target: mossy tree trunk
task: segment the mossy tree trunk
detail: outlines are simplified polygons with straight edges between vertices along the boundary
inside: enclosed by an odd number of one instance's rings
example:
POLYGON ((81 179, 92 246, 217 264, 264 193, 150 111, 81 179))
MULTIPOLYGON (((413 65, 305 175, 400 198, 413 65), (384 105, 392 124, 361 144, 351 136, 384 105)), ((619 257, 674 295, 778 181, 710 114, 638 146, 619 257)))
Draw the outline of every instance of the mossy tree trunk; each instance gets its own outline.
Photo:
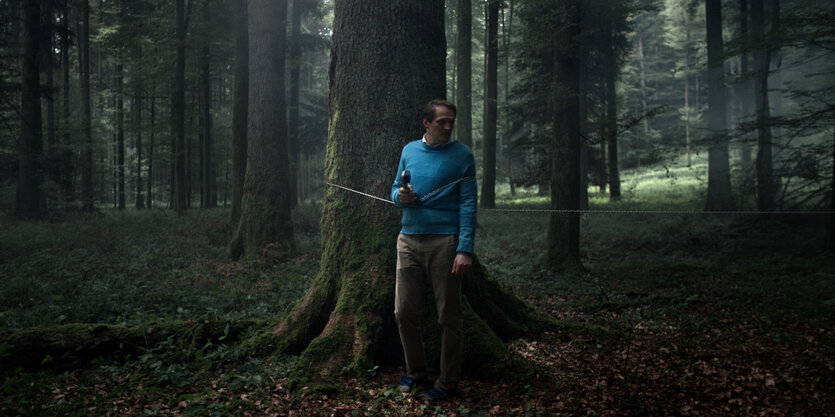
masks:
POLYGON ((249 52, 249 118, 247 144, 247 164, 243 191, 240 222, 229 248, 231 259, 257 256, 269 245, 273 246, 270 251, 280 257, 294 250, 289 184, 287 129, 284 93, 285 50, 287 1, 259 0, 248 2, 249 52))
MULTIPOLYGON (((420 112, 423 104, 433 98, 442 97, 445 90, 445 53, 443 1, 409 0, 345 0, 336 3, 330 73, 330 121, 326 158, 326 181, 376 195, 388 195, 401 149, 408 142, 421 137, 420 112)), ((393 313, 395 261, 395 243, 401 212, 393 206, 330 186, 326 193, 323 206, 322 235, 323 246, 321 270, 307 293, 292 311, 257 345, 259 349, 276 349, 301 356, 295 380, 325 380, 346 370, 361 374, 372 366, 402 359, 393 313)), ((504 345, 489 325, 502 323, 500 336, 513 336, 541 322, 533 311, 501 290, 494 281, 488 281, 484 269, 477 266, 476 272, 467 278, 468 298, 479 300, 479 305, 465 303, 466 357, 472 368, 486 372, 503 359, 504 345), (496 316, 484 321, 480 316, 488 312, 496 316), (496 294, 490 296, 486 288, 492 288, 496 294), (497 297, 509 297, 514 303, 497 297)), ((429 328, 434 328, 434 320, 428 319, 429 328)))

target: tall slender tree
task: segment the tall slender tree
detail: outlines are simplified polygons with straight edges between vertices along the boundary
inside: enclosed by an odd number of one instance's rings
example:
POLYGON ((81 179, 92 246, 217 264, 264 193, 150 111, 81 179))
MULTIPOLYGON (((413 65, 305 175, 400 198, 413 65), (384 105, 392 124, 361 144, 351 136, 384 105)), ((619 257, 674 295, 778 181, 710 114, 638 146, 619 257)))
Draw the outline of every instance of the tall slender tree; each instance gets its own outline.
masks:
POLYGON ((708 62, 708 122, 710 133, 708 148, 708 180, 706 210, 712 211, 719 210, 730 210, 732 206, 729 158, 728 149, 726 91, 724 79, 724 58, 722 32, 722 0, 705 0, 705 6, 708 62))
POLYGON ((483 144, 482 150, 483 178, 481 196, 481 205, 485 208, 495 208, 496 157, 497 128, 498 61, 498 19, 500 4, 500 0, 489 0, 487 7, 487 27, 486 56, 487 61, 485 81, 486 85, 485 90, 483 144))
POLYGON ((605 19, 603 25, 602 36, 605 43, 603 54, 605 55, 605 67, 604 65, 606 92, 606 137, 608 161, 608 175, 610 199, 615 200, 621 199, 618 130, 618 116, 616 86, 618 77, 617 54, 614 41, 614 22, 610 19, 605 19))
POLYGON ((457 15, 457 32, 458 30, 456 53, 457 80, 456 87, 456 96, 458 111, 456 118, 456 136, 457 140, 472 148, 472 0, 458 0, 457 15))
POLYGON ((231 224, 237 224, 240 219, 241 207, 246 169, 248 97, 249 85, 249 55, 247 9, 247 0, 235 0, 234 4, 235 24, 235 61, 233 99, 232 132, 233 139, 232 150, 232 186, 233 190, 232 197, 231 224))
POLYGON ((757 144, 756 168, 757 186, 757 201, 758 209, 762 211, 771 211, 774 207, 774 196, 775 192, 772 156, 772 135, 770 121, 768 89, 769 63, 769 52, 765 37, 765 21, 763 0, 751 0, 751 18, 752 40, 755 45, 753 55, 754 87, 756 122, 758 139, 757 144))
POLYGON ((41 184, 43 177, 43 147, 40 90, 40 53, 41 23, 40 0, 21 0, 23 46, 21 56, 21 103, 20 112, 21 118, 19 148, 18 156, 19 160, 19 173, 17 187, 17 216, 24 218, 37 218, 41 216, 41 184))
POLYGON ((553 269, 570 272, 576 272, 582 268, 579 258, 579 243, 580 229, 579 225, 580 185, 579 173, 580 141, 580 89, 580 2, 576 0, 563 0, 558 3, 558 29, 555 34, 554 76, 555 88, 553 96, 559 98, 552 106, 554 131, 551 143, 551 208, 555 210, 569 210, 569 212, 553 212, 550 217, 547 242, 546 264, 553 269))
MULTIPOLYGON (((215 170, 213 146, 212 99, 211 93, 212 89, 210 66, 211 62, 211 40, 208 36, 204 41, 199 60, 199 71, 200 129, 200 171, 201 208, 212 208, 217 206, 217 199, 215 178, 216 174, 215 170)), ((204 23, 208 28, 211 24, 211 5, 208 1, 203 4, 204 23)))
POLYGON ((175 70, 173 76, 173 85, 171 111, 172 112, 171 123, 174 159, 173 181, 174 185, 172 203, 177 214, 181 215, 185 213, 187 206, 186 152, 185 133, 185 60, 187 20, 185 6, 185 0, 176 0, 175 40, 176 46, 176 53, 175 70))
POLYGON ((289 177, 290 197, 291 203, 294 207, 299 203, 298 186, 299 132, 300 115, 299 111, 300 89, 300 75, 302 62, 301 43, 301 23, 302 11, 305 6, 304 0, 293 0, 290 21, 290 31, 288 65, 289 69, 288 122, 289 177))
POLYGON ((91 125, 91 96, 90 73, 91 69, 90 60, 90 13, 89 0, 82 0, 82 15, 80 45, 80 58, 81 76, 80 85, 82 101, 82 117, 81 121, 83 137, 83 142, 81 162, 81 181, 82 207, 84 211, 92 211, 94 207, 93 162, 93 145, 91 125))
POLYGON ((288 176, 287 120, 286 116, 284 76, 285 72, 287 0, 249 0, 247 7, 250 55, 249 63, 251 87, 249 91, 249 116, 247 147, 247 165, 243 192, 241 217, 228 251, 232 259, 258 256, 267 245, 272 245, 278 257, 294 251, 293 230, 288 176))

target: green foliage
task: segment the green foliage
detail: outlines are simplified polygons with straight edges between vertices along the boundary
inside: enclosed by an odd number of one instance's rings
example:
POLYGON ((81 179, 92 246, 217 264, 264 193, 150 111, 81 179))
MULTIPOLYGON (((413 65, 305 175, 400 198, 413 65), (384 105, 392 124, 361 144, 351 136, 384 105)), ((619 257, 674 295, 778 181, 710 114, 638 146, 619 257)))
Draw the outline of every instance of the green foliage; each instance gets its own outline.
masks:
MULTIPOLYGON (((277 265, 258 260, 245 263, 226 262, 225 242, 229 237, 228 210, 199 211, 180 218, 163 211, 130 211, 72 218, 52 223, 21 222, 5 225, 0 233, 0 272, 5 290, 0 295, 0 323, 3 327, 18 328, 76 322, 120 323, 133 324, 154 320, 223 319, 263 319, 277 315, 301 295, 318 269, 318 259, 310 257, 294 262, 277 265)), ((306 252, 315 251, 318 244, 318 232, 305 225, 300 244, 306 252)), ((310 222, 312 214, 299 216, 301 221, 310 222)), ((307 207, 298 211, 318 212, 307 207)))

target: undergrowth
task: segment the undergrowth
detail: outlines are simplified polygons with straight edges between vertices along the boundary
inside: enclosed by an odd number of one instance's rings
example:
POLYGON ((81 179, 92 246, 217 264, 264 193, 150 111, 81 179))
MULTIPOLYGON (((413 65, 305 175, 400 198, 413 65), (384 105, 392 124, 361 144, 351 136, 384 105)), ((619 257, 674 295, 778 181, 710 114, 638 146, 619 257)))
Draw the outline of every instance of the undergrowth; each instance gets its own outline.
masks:
MULTIPOLYGON (((614 203, 598 193, 589 195, 592 212, 581 215, 581 255, 587 274, 563 274, 541 267, 550 213, 480 210, 475 251, 491 275, 528 302, 569 324, 559 331, 517 340, 508 345, 514 358, 530 365, 525 374, 499 385, 471 381, 461 399, 442 406, 420 404, 393 391, 398 371, 370 368, 371 381, 341 381, 342 391, 295 394, 285 389, 286 378, 297 357, 250 358, 238 345, 222 340, 195 346, 173 338, 128 358, 103 358, 82 366, 32 372, 14 369, 4 375, 0 415, 260 415, 297 409, 300 414, 379 415, 593 415, 726 414, 824 414, 830 405, 835 297, 835 260, 826 250, 822 216, 788 215, 766 217, 734 214, 649 213, 645 211, 698 210, 704 200, 699 182, 685 183, 686 172, 647 170, 625 176, 624 196, 614 203)), ((274 322, 302 295, 319 269, 319 206, 303 206, 294 213, 298 254, 289 260, 227 261, 226 246, 231 236, 227 209, 193 210, 183 217, 159 210, 111 212, 37 222, 5 222, 0 230, 0 331, 77 322, 88 323, 134 324, 152 321, 250 320, 274 322)), ((497 202, 499 208, 546 209, 551 203, 531 190, 520 189, 515 196, 500 187, 497 202)), ((265 330, 257 326, 249 335, 265 330)))

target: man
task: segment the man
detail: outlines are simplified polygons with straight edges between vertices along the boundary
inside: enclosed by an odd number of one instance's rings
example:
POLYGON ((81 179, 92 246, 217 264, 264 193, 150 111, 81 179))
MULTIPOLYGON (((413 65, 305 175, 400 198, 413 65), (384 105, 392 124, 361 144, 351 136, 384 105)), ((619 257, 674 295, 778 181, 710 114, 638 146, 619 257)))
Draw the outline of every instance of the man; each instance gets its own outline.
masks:
POLYGON ((457 109, 452 103, 437 99, 429 102, 424 109, 422 122, 426 130, 424 138, 409 143, 403 149, 391 194, 392 202, 403 208, 402 227, 397 243, 398 251, 395 298, 395 314, 406 359, 407 373, 400 379, 399 388, 401 392, 407 393, 426 383, 428 372, 421 332, 421 312, 427 282, 432 286, 442 335, 440 366, 440 374, 434 385, 420 395, 424 400, 433 401, 443 400, 457 388, 461 373, 463 338, 461 287, 463 275, 471 269, 476 221, 477 189, 473 152, 466 145, 450 140, 457 109), (400 174, 409 170, 411 183, 404 184, 400 174))

